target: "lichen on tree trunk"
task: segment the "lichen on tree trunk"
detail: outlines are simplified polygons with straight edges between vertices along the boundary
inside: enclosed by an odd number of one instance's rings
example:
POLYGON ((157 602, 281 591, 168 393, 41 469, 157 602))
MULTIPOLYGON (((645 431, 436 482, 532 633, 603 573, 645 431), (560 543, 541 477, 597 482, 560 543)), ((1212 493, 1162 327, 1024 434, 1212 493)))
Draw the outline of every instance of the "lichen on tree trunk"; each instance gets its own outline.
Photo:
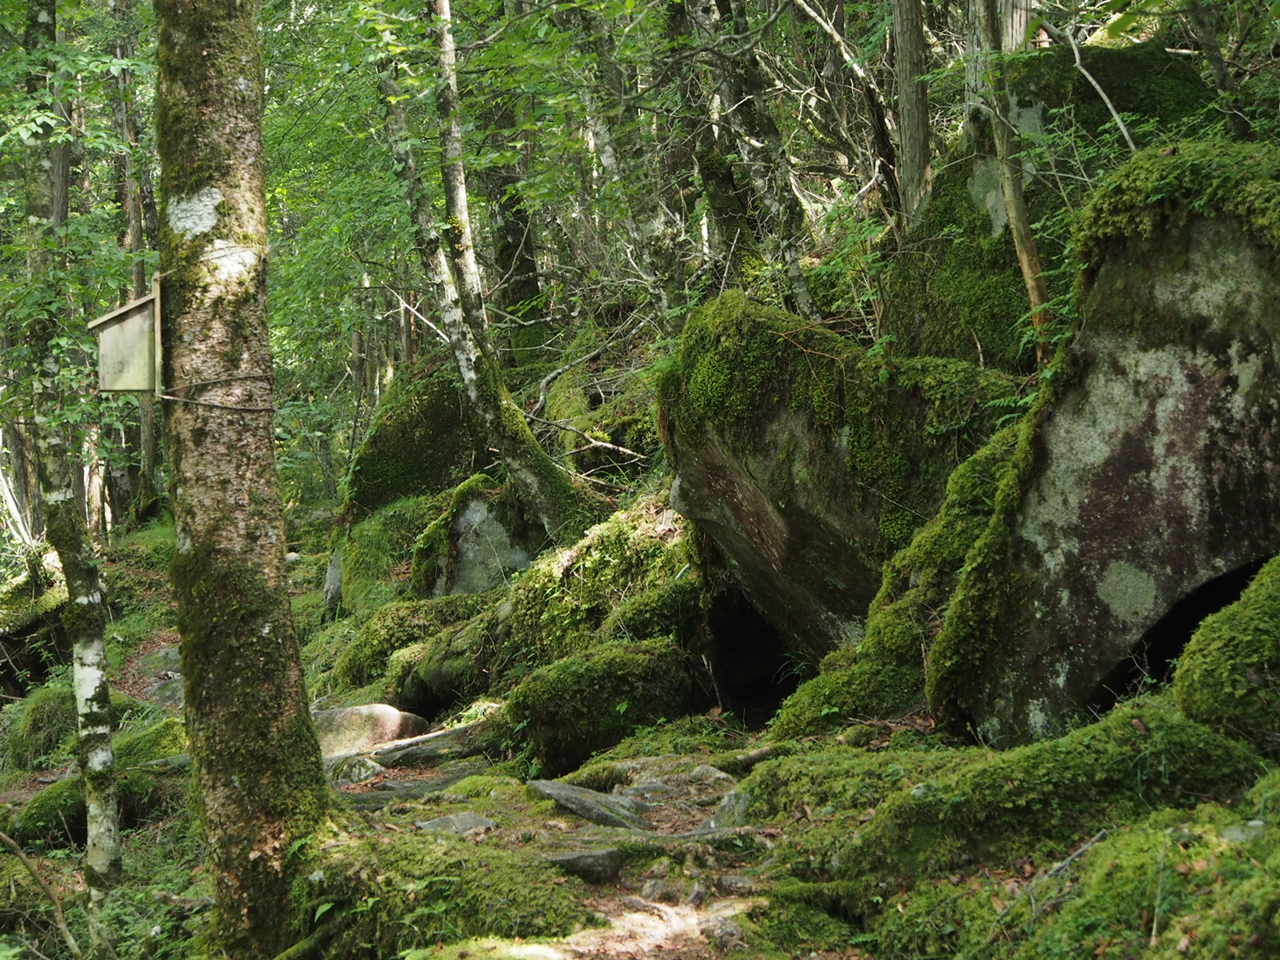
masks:
POLYGON ((186 698, 186 713, 197 791, 214 874, 217 909, 212 934, 216 947, 235 957, 272 957, 288 943, 289 846, 319 823, 330 798, 310 717, 286 589, 282 511, 275 483, 272 419, 272 366, 265 319, 266 239, 261 132, 263 81, 254 2, 164 0, 155 6, 159 25, 158 130, 161 177, 166 416, 177 544, 173 566, 186 698))

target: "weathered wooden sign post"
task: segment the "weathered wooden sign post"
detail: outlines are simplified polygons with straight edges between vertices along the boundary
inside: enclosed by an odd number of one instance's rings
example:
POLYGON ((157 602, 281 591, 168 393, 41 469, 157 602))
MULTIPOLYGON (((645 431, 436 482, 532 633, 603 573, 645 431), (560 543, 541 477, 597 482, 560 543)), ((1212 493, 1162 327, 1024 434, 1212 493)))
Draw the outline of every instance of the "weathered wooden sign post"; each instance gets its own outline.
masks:
POLYGON ((99 347, 99 389, 108 392, 152 392, 159 398, 162 393, 162 364, 160 326, 160 289, 158 279, 153 282, 152 293, 124 305, 90 322, 88 326, 97 338, 99 347))

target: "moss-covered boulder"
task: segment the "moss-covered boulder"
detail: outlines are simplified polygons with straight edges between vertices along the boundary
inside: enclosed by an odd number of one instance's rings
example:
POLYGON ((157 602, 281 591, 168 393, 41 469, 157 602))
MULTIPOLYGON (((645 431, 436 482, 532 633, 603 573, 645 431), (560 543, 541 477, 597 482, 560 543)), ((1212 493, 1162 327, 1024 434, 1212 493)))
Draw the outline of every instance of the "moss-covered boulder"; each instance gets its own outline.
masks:
POLYGON ((661 497, 645 497, 592 528, 573 546, 543 554, 515 580, 507 597, 463 625, 441 630, 420 649, 411 648, 417 661, 410 669, 402 657, 391 664, 402 682, 393 702, 427 717, 460 700, 486 692, 503 695, 536 668, 591 649, 612 639, 644 640, 670 634, 686 647, 696 646, 705 631, 705 615, 701 605, 701 580, 683 522, 661 497))
POLYGON ((530 523, 512 485, 499 484, 484 474, 476 474, 460 484, 441 499, 440 511, 417 538, 412 551, 411 583, 415 593, 426 597, 460 593, 483 593, 508 581, 512 575, 528 567, 531 559, 547 541, 540 524, 530 523))
POLYGON ((0 587, 0 691, 11 697, 22 697, 30 683, 40 681, 48 676, 50 665, 69 660, 70 644, 61 623, 61 614, 67 602, 67 589, 60 577, 48 569, 33 583, 28 573, 20 576, 0 587))
POLYGON ((1280 331, 1280 226, 1280 149, 1261 145, 1228 149, 1218 144, 1192 144, 1141 154, 1102 187, 1083 216, 1078 242, 1086 264, 1082 287, 1084 327, 1021 427, 1016 449, 999 482, 992 519, 968 555, 928 660, 926 690, 932 707, 954 727, 974 726, 989 742, 1006 743, 1051 735, 1066 728, 1088 703, 1106 700, 1104 684, 1117 665, 1144 652, 1145 636, 1175 604, 1206 583, 1280 552, 1280 359, 1274 347, 1280 331))
POLYGON ((730 291, 695 314, 685 328, 676 362, 659 385, 668 446, 678 474, 672 501, 712 539, 761 612, 797 650, 820 654, 853 637, 880 585, 882 564, 938 509, 949 473, 990 436, 1000 415, 993 405, 1016 392, 1007 375, 960 361, 936 358, 893 359, 730 291))
POLYGON ((1266 565, 1237 602, 1206 619, 1192 637, 1179 660, 1175 675, 1174 689, 1180 706, 1189 716, 1227 734, 1244 740, 1269 757, 1280 758, 1280 559, 1273 559, 1266 565))
POLYGON ((490 843, 483 844, 439 832, 410 830, 389 834, 335 830, 319 833, 310 846, 312 853, 296 884, 297 922, 316 953, 353 960, 379 960, 415 948, 434 951, 442 944, 481 936, 540 937, 565 935, 589 922, 581 884, 540 859, 490 843))
POLYGON ((617 744, 639 727, 683 715, 694 706, 695 688, 692 678, 695 661, 670 638, 659 638, 638 643, 610 644, 539 668, 512 690, 506 705, 507 716, 540 764, 543 774, 557 775, 576 768, 596 752, 617 744))
POLYGON ((496 599, 494 593, 484 594, 464 594, 390 603, 379 609, 360 629, 355 639, 344 646, 330 672, 330 681, 336 687, 360 687, 384 676, 391 655, 401 649, 428 641, 445 628, 472 618, 496 599))
MULTIPOLYGON (((1028 310, 1025 288, 1010 237, 993 149, 979 129, 940 163, 921 220, 888 260, 880 279, 884 305, 879 331, 894 351, 983 362, 1011 371, 1030 371, 1035 361, 1021 319, 1028 310)), ((1020 56, 1010 69, 1009 85, 1019 98, 1012 116, 1028 139, 1023 162, 1030 215, 1037 222, 1083 199, 1079 163, 1091 177, 1124 154, 1125 147, 1101 98, 1074 65, 1070 48, 1059 45, 1020 56), (1049 155, 1087 138, 1097 149, 1085 158, 1073 148, 1069 162, 1049 155), (1071 164, 1071 177, 1056 176, 1055 165, 1071 164), (1051 121, 1051 111, 1069 109, 1051 121)), ((1164 135, 1209 105, 1213 96, 1187 58, 1167 53, 1162 42, 1116 49, 1083 48, 1084 66, 1103 86, 1141 144, 1155 134, 1164 135)), ((1042 228, 1036 234, 1055 294, 1069 294, 1070 274, 1056 269, 1065 265, 1066 231, 1048 232, 1042 228)))
POLYGON ((415 543, 424 530, 439 517, 446 504, 446 494, 405 497, 391 502, 350 527, 340 545, 341 607, 346 614, 364 616, 409 591, 412 554, 415 543))
MULTIPOLYGON (((863 915, 886 893, 980 864, 999 870, 1027 857, 1034 863, 1054 862, 1107 825, 1141 818, 1158 806, 1194 806, 1209 798, 1233 802, 1264 768, 1261 759, 1246 747, 1184 717, 1168 699, 1152 699, 1118 708, 1101 721, 1058 738, 1004 752, 972 751, 960 762, 946 763, 944 753, 930 770, 921 764, 897 789, 871 801, 874 806, 843 808, 790 842, 783 856, 799 878, 830 884, 848 910, 863 915)), ((837 781, 826 792, 843 796, 847 789, 837 781)), ((841 781, 842 766, 832 765, 831 776, 841 781)))
POLYGON ((944 612, 968 552, 989 523, 997 480, 1007 466, 1018 434, 1011 426, 998 432, 986 446, 955 470, 948 481, 945 498, 936 515, 918 531, 910 544, 885 564, 881 586, 870 607, 864 635, 858 642, 840 648, 823 659, 819 674, 801 685, 785 702, 770 725, 770 736, 783 740, 836 729, 855 718, 875 719, 901 715, 924 703, 925 667, 930 649, 942 625, 944 612))
POLYGON ((485 444, 471 433, 464 392, 452 362, 441 356, 431 356, 395 380, 375 412, 366 437, 357 450, 346 483, 347 507, 363 514, 402 498, 450 488, 488 462, 485 444))
MULTIPOLYGON (((184 753, 188 747, 185 731, 180 721, 170 718, 143 730, 120 735, 114 743, 121 825, 129 827, 169 814, 184 803, 186 788, 185 764, 178 764, 171 769, 160 762, 184 753)), ((69 776, 44 789, 27 803, 13 825, 13 836, 23 845, 58 845, 83 842, 86 834, 85 807, 82 785, 79 776, 69 776)))

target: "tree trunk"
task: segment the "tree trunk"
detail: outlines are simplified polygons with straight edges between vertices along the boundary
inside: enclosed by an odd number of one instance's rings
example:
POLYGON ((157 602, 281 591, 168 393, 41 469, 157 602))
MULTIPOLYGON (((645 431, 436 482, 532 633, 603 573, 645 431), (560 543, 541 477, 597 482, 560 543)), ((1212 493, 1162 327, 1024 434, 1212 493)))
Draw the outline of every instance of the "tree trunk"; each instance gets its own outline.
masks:
MULTIPOLYGON (((128 298, 142 297, 149 291, 141 255, 145 249, 143 195, 135 154, 139 141, 132 72, 126 69, 118 72, 114 89, 113 110, 116 132, 124 147, 117 161, 119 183, 118 194, 125 219, 124 246, 134 256, 128 298)), ((137 482, 130 504, 116 504, 123 514, 127 510, 134 520, 141 520, 151 515, 159 499, 157 478, 159 470, 157 432, 159 425, 154 396, 139 395, 139 425, 136 434, 130 431, 130 437, 136 437, 136 447, 133 452, 138 461, 137 482)), ((110 0, 114 53, 122 61, 134 57, 134 37, 137 29, 132 0, 110 0)))
POLYGON ((930 126, 928 88, 924 76, 927 68, 923 16, 920 0, 894 0, 894 62, 897 86, 898 172, 904 227, 910 228, 923 201, 927 186, 930 126))
MULTIPOLYGON (((110 698, 105 672, 104 628, 106 620, 97 559, 86 531, 82 497, 77 492, 77 480, 84 481, 79 454, 83 447, 66 427, 56 425, 47 414, 77 400, 61 396, 52 378, 40 375, 52 356, 52 343, 60 332, 58 299, 50 294, 27 331, 34 358, 34 457, 44 508, 46 538, 58 555, 69 597, 62 620, 73 645, 73 678, 78 720, 80 765, 84 784, 88 831, 85 866, 92 954, 108 957, 112 950, 101 918, 102 908, 121 871, 117 802, 110 724, 110 698)), ((70 171, 67 144, 50 143, 54 130, 46 125, 37 137, 32 174, 28 175, 25 214, 32 231, 28 257, 33 278, 53 275, 55 231, 67 221, 70 171)), ((31 0, 25 44, 40 73, 29 81, 30 89, 54 89, 50 112, 60 116, 52 55, 57 36, 55 0, 31 0)))
POLYGON ((1007 23, 1001 19, 1001 5, 1009 0, 978 0, 979 27, 989 52, 987 67, 987 98, 1000 182, 1010 229, 1027 293, 1033 326, 1036 332, 1036 356, 1038 366, 1044 366, 1049 360, 1048 334, 1050 318, 1047 308, 1048 293, 1043 274, 1043 267, 1025 203, 1022 166, 1018 156, 1018 134, 1010 115, 1010 96, 1000 56, 1004 51, 1002 37, 1008 36, 1007 23))
POLYGON ((436 8, 442 40, 441 67, 442 161, 456 280, 435 225, 430 201, 415 156, 399 89, 388 68, 381 77, 387 128, 411 210, 415 244, 429 283, 435 291, 443 329, 447 333, 468 399, 467 413, 479 435, 495 448, 524 501, 535 513, 549 537, 556 542, 572 541, 601 510, 601 503, 573 485, 567 475, 543 451, 503 382, 500 366, 488 339, 479 273, 472 244, 461 154, 461 127, 457 104, 456 68, 447 0, 437 0, 436 8))
MULTIPOLYGON (((748 48, 731 58, 718 59, 714 65, 723 112, 720 120, 733 136, 733 151, 739 159, 737 166, 751 184, 756 208, 761 212, 759 233, 776 238, 788 281, 787 306, 805 318, 817 316, 800 263, 800 252, 808 230, 804 209, 793 189, 790 160, 777 128, 763 103, 764 79, 753 49, 748 48)), ((730 0, 691 0, 685 7, 692 22, 712 44, 721 42, 724 23, 736 36, 746 36, 749 28, 741 5, 730 0)))
POLYGON ((162 0, 155 5, 158 25, 157 131, 161 170, 161 265, 167 276, 163 285, 166 419, 177 546, 172 568, 181 644, 187 727, 215 889, 214 935, 221 950, 236 958, 271 958, 289 943, 291 844, 317 827, 331 800, 310 718, 284 572, 285 538, 273 450, 272 366, 265 315, 267 245, 261 131, 263 75, 258 45, 256 0, 162 0))

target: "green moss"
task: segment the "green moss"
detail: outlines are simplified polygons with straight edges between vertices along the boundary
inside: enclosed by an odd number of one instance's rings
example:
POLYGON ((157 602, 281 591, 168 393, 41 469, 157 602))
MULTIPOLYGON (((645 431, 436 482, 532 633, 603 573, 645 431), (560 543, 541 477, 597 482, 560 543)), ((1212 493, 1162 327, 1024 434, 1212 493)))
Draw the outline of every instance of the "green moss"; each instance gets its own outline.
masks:
POLYGON ((342 594, 343 609, 349 613, 368 613, 395 598, 408 588, 413 548, 418 538, 427 527, 441 515, 448 493, 429 496, 402 498, 382 507, 370 516, 351 527, 342 546, 343 567, 342 594))
MULTIPOLYGON (((6 852, 0 855, 0 930, 21 934, 35 931, 48 925, 52 908, 46 896, 28 870, 16 856, 6 852)), ((35 863, 38 870, 47 871, 49 865, 36 859, 35 863)))
POLYGON ((1115 960, 1141 955, 1155 959, 1234 957, 1259 958, 1274 956, 1280 946, 1280 830, 1272 826, 1251 828, 1223 808, 1207 805, 1195 811, 1161 811, 1140 822, 1111 832, 1064 871, 1040 879, 1030 896, 1013 897, 1000 923, 988 926, 991 940, 1004 945, 999 955, 1025 960, 1072 960, 1083 955, 1115 960))
POLYGON ((166 517, 129 532, 112 543, 106 552, 106 558, 109 562, 122 564, 161 574, 166 573, 172 560, 175 541, 175 532, 172 517, 166 517))
POLYGON ((784 818, 788 820, 805 815, 805 811, 821 816, 841 811, 870 812, 888 796, 934 779, 986 755, 985 751, 974 749, 929 751, 925 750, 870 751, 856 747, 831 745, 764 762, 755 767, 739 788, 750 796, 752 814, 761 818, 784 818))
MULTIPOLYGON (((1002 206, 994 172, 975 163, 972 142, 958 143, 938 164, 927 207, 905 243, 891 255, 881 277, 884 311, 879 330, 897 352, 980 360, 1006 370, 1030 372, 1033 364, 1022 319, 1028 308, 1025 289, 1007 228, 993 235, 991 218, 979 201, 1002 206)), ((1070 143, 1071 178, 1034 178, 1026 183, 1027 202, 1053 297, 1070 293, 1065 231, 1047 231, 1043 221, 1082 201, 1086 185, 1074 166, 1082 163, 1087 176, 1097 176, 1117 154, 1098 150, 1098 141, 1115 137, 1112 117, 1085 77, 1075 67, 1070 49, 1058 45, 1042 51, 1018 56, 1007 67, 1009 88, 1017 91, 1021 108, 1042 105, 1050 111, 1062 108, 1068 126, 1056 135, 1058 144, 1070 143), (1087 157, 1076 148, 1081 141, 1092 144, 1087 157)), ((1154 43, 1113 50, 1089 48, 1082 51, 1086 68, 1100 81, 1140 144, 1152 135, 1163 136, 1208 106, 1213 96, 1191 65, 1154 43)), ((1028 138, 1033 163, 1039 149, 1056 149, 1053 135, 1028 138)), ((991 147, 978 145, 988 165, 991 147)))
POLYGON ((376 410, 367 435, 355 454, 347 481, 346 494, 349 506, 367 512, 408 496, 433 492, 453 486, 488 460, 484 444, 473 438, 466 412, 466 398, 452 363, 439 357, 431 357, 395 380, 376 410))
POLYGON ((805 682, 783 705, 770 726, 770 736, 785 740, 838 728, 852 718, 876 719, 902 715, 924 702, 925 662, 943 622, 943 614, 969 551, 991 519, 997 480, 1009 461, 1018 434, 1012 426, 997 433, 986 446, 955 470, 947 482, 946 496, 936 515, 916 533, 910 544, 885 564, 881 588, 871 605, 862 641, 828 655, 818 676, 805 682))
POLYGON ((42 590, 34 597, 25 575, 6 585, 0 595, 0 634, 15 634, 26 630, 38 622, 56 613, 66 604, 68 596, 65 584, 58 582, 42 590))
POLYGON ((1179 658, 1173 688, 1178 702, 1187 715, 1230 736, 1241 738, 1269 757, 1280 758, 1280 559, 1273 559, 1262 569, 1237 602, 1208 617, 1197 630, 1179 658))
MULTIPOLYGON (((74 691, 68 686, 54 683, 41 686, 32 691, 23 701, 6 711, 5 738, 7 760, 17 769, 33 768, 41 759, 49 756, 69 739, 73 739, 77 729, 77 716, 74 691)), ((143 705, 121 692, 112 691, 111 698, 114 725, 128 712, 142 709, 143 705)))
POLYGON ((614 745, 640 726, 686 713, 693 702, 692 664, 687 654, 669 639, 656 639, 640 643, 611 645, 555 662, 533 672, 510 693, 506 712, 546 774, 559 774, 579 766, 594 752, 614 745))
MULTIPOLYGON (((186 778, 153 766, 154 762, 186 752, 187 742, 182 723, 170 717, 142 731, 116 736, 114 744, 121 823, 126 828, 173 813, 185 800, 186 778)), ((24 844, 55 845, 83 842, 86 830, 84 797, 80 777, 71 775, 39 792, 20 813, 14 825, 14 837, 24 844)))
POLYGON ((1045 375, 1032 406, 1015 427, 1012 437, 1004 437, 1000 442, 1013 444, 1005 466, 992 462, 995 473, 994 507, 984 528, 966 554, 926 664, 925 693, 930 709, 944 725, 963 731, 980 707, 999 695, 992 690, 992 662, 1000 649, 1016 649, 1021 636, 1017 625, 1026 586, 1010 566, 1014 520, 1038 457, 1037 441, 1042 423, 1073 373, 1065 350, 1061 349, 1045 375))
POLYGON ((1228 216, 1236 219, 1260 241, 1280 252, 1280 149, 1270 143, 1232 144, 1215 141, 1188 141, 1157 149, 1144 150, 1109 177, 1093 193, 1077 224, 1075 243, 1085 268, 1085 283, 1112 246, 1132 236, 1150 237, 1178 229, 1192 216, 1228 216))
POLYGON ((490 689, 499 693, 534 668, 587 649, 632 625, 642 634, 675 633, 685 640, 691 627, 689 584, 700 584, 682 520, 673 514, 663 498, 649 497, 593 527, 573 546, 543 555, 518 578, 511 591, 509 613, 490 637, 488 668, 495 680, 490 689), (631 620, 623 608, 629 599, 634 601, 631 620))
POLYGON ((785 313, 748 302, 740 292, 730 291, 694 314, 684 330, 677 362, 660 380, 660 395, 669 434, 679 433, 695 444, 707 428, 731 445, 731 452, 743 458, 757 457, 763 471, 795 454, 789 449, 758 451, 760 425, 784 409, 800 415, 820 434, 838 437, 828 475, 804 478, 811 485, 827 484, 875 529, 847 543, 848 549, 866 566, 875 570, 896 550, 906 545, 913 531, 937 508, 949 472, 992 433, 998 416, 991 405, 1015 392, 1007 375, 961 362, 931 357, 889 360, 881 352, 865 350, 826 330, 812 327, 785 313))
POLYGON ((462 587, 457 584, 455 528, 460 517, 469 505, 481 501, 494 515, 515 542, 542 543, 543 537, 532 530, 512 484, 501 485, 485 474, 475 474, 438 499, 439 512, 418 536, 412 547, 410 580, 413 591, 422 596, 451 592, 462 587))
POLYGON ((495 600, 495 593, 476 595, 460 595, 388 604, 377 611, 360 629, 354 641, 345 646, 334 665, 330 678, 335 688, 362 686, 382 677, 386 670, 389 657, 397 650, 426 640, 446 627, 471 618, 495 600))
POLYGON ((1022 857, 1034 860, 1061 856, 1105 825, 1130 820, 1160 806, 1198 803, 1206 798, 1233 799, 1260 771, 1260 759, 1243 746, 1183 717, 1166 699, 1153 699, 1117 708, 1103 720, 1062 737, 1001 753, 973 753, 968 762, 885 798, 865 826, 858 827, 856 816, 840 816, 796 841, 792 864, 809 863, 799 871, 808 878, 835 882, 848 909, 866 910, 865 896, 980 863, 1001 868, 1022 857))
POLYGON ((497 846, 430 832, 353 834, 343 832, 318 837, 312 848, 322 849, 299 874, 294 894, 302 924, 309 928, 318 921, 326 930, 326 955, 377 960, 414 947, 433 947, 475 937, 542 937, 564 935, 586 922, 588 914, 578 900, 584 892, 579 881, 566 877, 553 866, 497 846))

